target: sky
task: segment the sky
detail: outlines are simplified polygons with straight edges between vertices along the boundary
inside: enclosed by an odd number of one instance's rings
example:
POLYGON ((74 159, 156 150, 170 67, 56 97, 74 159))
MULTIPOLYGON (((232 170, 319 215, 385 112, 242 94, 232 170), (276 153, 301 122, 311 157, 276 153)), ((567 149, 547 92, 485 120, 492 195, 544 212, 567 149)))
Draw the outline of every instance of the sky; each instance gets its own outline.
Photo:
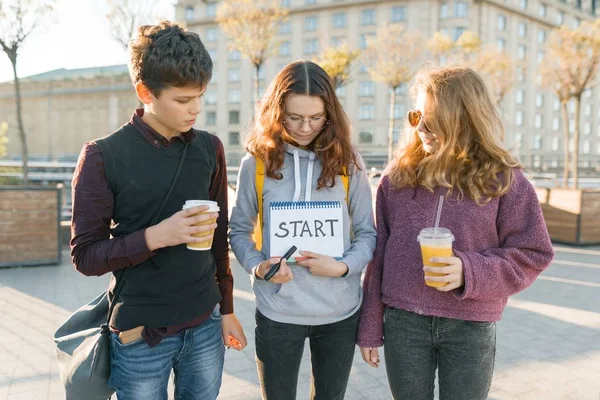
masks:
MULTIPOLYGON (((41 29, 35 30, 32 34, 23 44, 18 54, 17 73, 19 77, 23 77, 51 70, 62 68, 79 68, 120 64, 124 64, 128 61, 126 52, 112 36, 105 16, 108 10, 107 0, 56 0, 56 6, 54 12, 53 19, 45 24, 41 29)), ((12 68, 9 60, 5 53, 0 50, 0 82, 8 81, 13 79, 12 68)), ((161 16, 168 19, 173 18, 174 13, 173 0, 158 0, 157 9, 161 16)))

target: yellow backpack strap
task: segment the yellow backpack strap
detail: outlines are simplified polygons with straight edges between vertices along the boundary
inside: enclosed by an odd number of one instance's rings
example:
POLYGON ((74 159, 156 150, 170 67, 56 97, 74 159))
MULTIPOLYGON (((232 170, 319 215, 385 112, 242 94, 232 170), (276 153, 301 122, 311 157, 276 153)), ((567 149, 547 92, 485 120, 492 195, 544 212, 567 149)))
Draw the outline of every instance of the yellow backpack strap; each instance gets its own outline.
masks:
POLYGON ((265 164, 263 160, 259 158, 256 158, 255 186, 257 195, 258 213, 258 219, 254 229, 254 240, 256 248, 259 252, 262 248, 262 238, 263 216, 263 193, 265 170, 265 164))
POLYGON ((346 198, 345 199, 347 204, 349 204, 349 176, 347 173, 347 168, 345 167, 343 167, 342 172, 341 179, 345 189, 346 198))

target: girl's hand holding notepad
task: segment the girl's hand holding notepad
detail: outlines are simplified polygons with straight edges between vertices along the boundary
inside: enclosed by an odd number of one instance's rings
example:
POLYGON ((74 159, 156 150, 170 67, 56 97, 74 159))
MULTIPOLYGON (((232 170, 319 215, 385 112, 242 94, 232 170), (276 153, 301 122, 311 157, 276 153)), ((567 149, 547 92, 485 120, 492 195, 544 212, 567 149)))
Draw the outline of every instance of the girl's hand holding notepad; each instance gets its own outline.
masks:
POLYGON ((310 273, 315 276, 334 277, 340 277, 348 272, 348 266, 342 262, 334 259, 333 257, 311 252, 309 251, 301 250, 300 253, 303 257, 309 257, 301 261, 297 261, 297 265, 307 267, 310 273))

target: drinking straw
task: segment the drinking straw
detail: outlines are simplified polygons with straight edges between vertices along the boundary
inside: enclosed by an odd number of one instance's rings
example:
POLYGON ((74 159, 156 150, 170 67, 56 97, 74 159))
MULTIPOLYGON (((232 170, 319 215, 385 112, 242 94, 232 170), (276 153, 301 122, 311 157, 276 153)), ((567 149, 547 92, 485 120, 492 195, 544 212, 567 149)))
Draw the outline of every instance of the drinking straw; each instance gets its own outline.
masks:
POLYGON ((437 207, 437 211, 434 228, 434 234, 437 234, 440 220, 444 197, 442 194, 439 198, 438 206, 437 207))

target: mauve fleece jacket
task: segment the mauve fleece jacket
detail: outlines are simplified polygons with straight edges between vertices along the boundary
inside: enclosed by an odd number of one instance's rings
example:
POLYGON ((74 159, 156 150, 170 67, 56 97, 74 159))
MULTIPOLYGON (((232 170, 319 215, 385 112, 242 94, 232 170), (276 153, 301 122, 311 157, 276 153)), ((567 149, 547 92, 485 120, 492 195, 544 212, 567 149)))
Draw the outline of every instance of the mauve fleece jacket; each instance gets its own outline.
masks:
POLYGON ((364 295, 357 342, 362 347, 378 347, 384 344, 383 316, 385 305, 424 315, 475 321, 496 321, 500 319, 508 297, 527 288, 553 260, 553 249, 534 188, 520 170, 515 170, 513 183, 507 193, 482 206, 469 199, 458 200, 455 193, 444 201, 440 225, 451 230, 455 237, 453 245, 455 255, 462 260, 464 272, 464 287, 447 292, 441 292, 425 285, 420 248, 417 237, 422 228, 434 226, 436 205, 445 189, 439 189, 433 193, 421 187, 393 189, 387 176, 383 178, 378 188, 376 204, 377 240, 374 256, 368 267, 364 281, 364 295))

